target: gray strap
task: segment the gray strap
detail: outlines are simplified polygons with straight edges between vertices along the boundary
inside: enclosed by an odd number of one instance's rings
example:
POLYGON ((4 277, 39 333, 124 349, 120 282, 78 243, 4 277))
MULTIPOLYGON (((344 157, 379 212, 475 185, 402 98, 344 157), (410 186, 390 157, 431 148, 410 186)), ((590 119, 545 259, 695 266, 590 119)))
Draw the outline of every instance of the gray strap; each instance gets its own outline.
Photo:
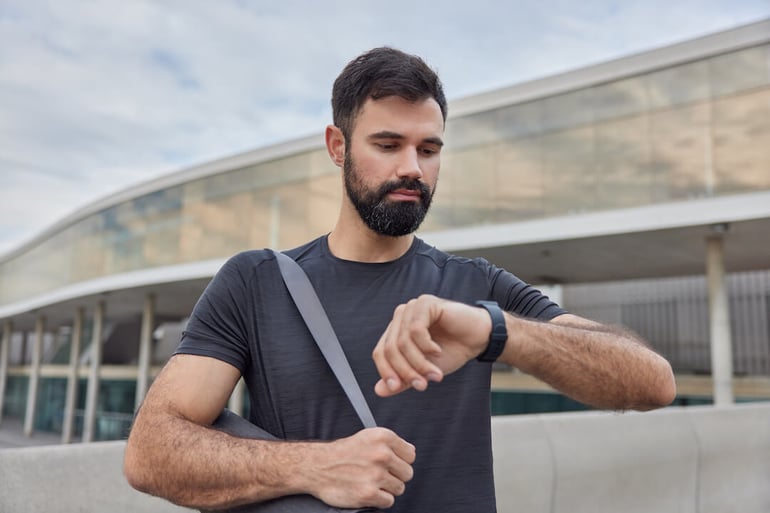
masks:
POLYGON ((328 363, 363 424, 365 428, 377 427, 374 418, 358 384, 322 305, 315 291, 306 274, 298 264, 290 257, 280 252, 271 250, 275 254, 282 276, 291 296, 323 355, 328 363))

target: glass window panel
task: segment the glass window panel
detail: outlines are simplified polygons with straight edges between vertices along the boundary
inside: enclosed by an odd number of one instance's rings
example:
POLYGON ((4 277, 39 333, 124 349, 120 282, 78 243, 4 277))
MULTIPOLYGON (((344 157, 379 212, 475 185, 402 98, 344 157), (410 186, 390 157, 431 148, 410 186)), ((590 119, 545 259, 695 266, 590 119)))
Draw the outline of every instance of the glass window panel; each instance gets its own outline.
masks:
POLYGON ((201 260, 226 257, 243 250, 249 247, 249 230, 243 228, 255 221, 252 206, 252 198, 250 192, 246 191, 240 194, 221 198, 216 201, 202 201, 186 204, 185 208, 186 224, 180 242, 180 251, 186 259, 201 260))
POLYGON ((421 231, 441 230, 450 228, 455 225, 454 211, 454 198, 455 184, 454 173, 457 168, 454 159, 456 152, 448 149, 443 149, 441 155, 441 166, 436 191, 433 198, 429 212, 426 218, 420 228, 421 231))
POLYGON ((540 134, 543 129, 542 111, 543 107, 543 101, 534 101, 498 109, 497 114, 498 138, 507 139, 524 137, 529 135, 540 134))
POLYGON ((306 199, 308 206, 306 224, 311 238, 330 232, 335 227, 342 198, 342 186, 340 173, 328 174, 316 177, 308 183, 308 194, 306 199))
POLYGON ((770 83, 770 71, 768 71, 768 44, 714 57, 709 59, 712 93, 714 97, 740 92, 770 83))
POLYGON ((179 243, 179 257, 181 262, 191 262, 198 259, 199 249, 205 242, 203 238, 204 229, 203 228, 202 219, 205 215, 204 207, 205 203, 205 180, 201 179, 186 183, 183 187, 180 234, 179 243))
POLYGON ((593 121, 593 89, 583 89, 580 90, 546 98, 542 100, 543 104, 543 130, 552 130, 577 126, 587 124, 593 121))
POLYGON ((676 199, 700 197, 708 195, 713 187, 713 173, 711 162, 709 104, 703 103, 654 113, 650 115, 650 135, 652 147, 652 166, 655 184, 654 199, 661 201, 676 199))
POLYGON ((278 238, 276 242, 280 249, 295 247, 304 243, 310 238, 309 236, 307 220, 308 216, 308 188, 306 183, 302 182, 295 183, 272 188, 277 202, 277 208, 272 211, 278 213, 278 218, 272 221, 277 224, 278 238))
POLYGON ((336 166, 331 160, 325 148, 311 152, 307 155, 308 169, 309 169, 308 176, 312 178, 313 177, 326 176, 331 175, 336 176, 341 173, 341 169, 336 166))
POLYGON ((244 227, 249 233, 247 246, 254 249, 259 248, 273 247, 277 246, 278 237, 277 233, 273 234, 273 225, 279 228, 277 221, 279 201, 272 188, 261 188, 250 191, 252 196, 252 205, 251 218, 248 225, 244 227))
POLYGON ((453 201, 454 221, 458 227, 476 223, 481 224, 494 221, 494 210, 490 200, 494 197, 495 177, 493 147, 489 146, 461 152, 454 152, 452 156, 450 172, 454 194, 453 201))
POLYGON ((615 156, 636 161, 648 159, 650 151, 649 144, 649 118, 646 114, 623 119, 595 124, 595 149, 598 160, 615 156))
POLYGON ((544 209, 547 215, 559 215, 592 211, 596 202, 595 193, 594 130, 591 126, 544 135, 543 140, 544 184, 545 188, 544 209))
POLYGON ((73 225, 70 229, 74 247, 74 256, 72 262, 72 281, 77 282, 105 274, 104 241, 99 227, 100 217, 93 215, 73 225))
POLYGON ((600 120, 636 114, 648 110, 649 106, 649 101, 644 79, 639 76, 611 82, 593 88, 593 94, 594 120, 600 120))
POLYGON ((647 85, 651 108, 668 107, 708 99, 710 95, 708 62, 704 61, 698 61, 661 70, 650 74, 646 76, 647 85))
POLYGON ((495 198, 496 221, 503 222, 509 222, 543 216, 544 179, 543 170, 542 141, 539 137, 506 142, 499 145, 497 150, 495 198))
POLYGON ((770 87, 756 92, 713 101, 713 112, 714 165, 719 193, 770 189, 770 87))
POLYGON ((446 145, 456 150, 487 143, 498 138, 496 131, 496 111, 489 111, 450 119, 447 123, 444 137, 446 145))
POLYGON ((643 115, 597 124, 595 133, 596 163, 596 181, 597 209, 622 208, 650 203, 652 179, 651 170, 651 151, 649 135, 649 119, 647 115, 643 115))

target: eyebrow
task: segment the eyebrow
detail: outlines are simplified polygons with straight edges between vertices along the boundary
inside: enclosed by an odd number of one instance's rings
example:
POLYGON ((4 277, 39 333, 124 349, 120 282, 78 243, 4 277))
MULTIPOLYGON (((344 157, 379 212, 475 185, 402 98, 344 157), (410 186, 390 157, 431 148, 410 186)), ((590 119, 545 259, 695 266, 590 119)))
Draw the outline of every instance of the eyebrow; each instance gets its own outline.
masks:
MULTIPOLYGON (((367 139, 371 140, 388 139, 394 139, 401 140, 406 138, 403 135, 395 132, 385 130, 368 135, 367 139)), ((442 139, 438 137, 429 137, 422 140, 423 143, 433 144, 443 148, 444 143, 442 139)))

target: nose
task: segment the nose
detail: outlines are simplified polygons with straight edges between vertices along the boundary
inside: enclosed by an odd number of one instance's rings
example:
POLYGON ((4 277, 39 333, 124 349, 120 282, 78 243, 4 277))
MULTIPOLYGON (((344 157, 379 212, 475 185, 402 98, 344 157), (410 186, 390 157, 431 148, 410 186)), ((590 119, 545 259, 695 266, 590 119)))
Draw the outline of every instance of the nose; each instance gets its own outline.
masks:
POLYGON ((405 178, 418 179, 422 178, 423 174, 420 164, 418 153, 416 148, 409 148, 404 151, 398 165, 397 173, 396 173, 399 178, 405 178))

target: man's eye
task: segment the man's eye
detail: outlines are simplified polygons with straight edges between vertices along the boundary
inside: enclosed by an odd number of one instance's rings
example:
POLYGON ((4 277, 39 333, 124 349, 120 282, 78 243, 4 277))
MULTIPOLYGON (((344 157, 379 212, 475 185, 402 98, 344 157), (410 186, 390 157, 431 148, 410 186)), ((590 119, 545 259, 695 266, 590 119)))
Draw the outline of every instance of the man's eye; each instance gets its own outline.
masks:
POLYGON ((395 144, 383 143, 378 143, 377 145, 380 149, 385 150, 392 150, 396 148, 396 146, 395 144))

